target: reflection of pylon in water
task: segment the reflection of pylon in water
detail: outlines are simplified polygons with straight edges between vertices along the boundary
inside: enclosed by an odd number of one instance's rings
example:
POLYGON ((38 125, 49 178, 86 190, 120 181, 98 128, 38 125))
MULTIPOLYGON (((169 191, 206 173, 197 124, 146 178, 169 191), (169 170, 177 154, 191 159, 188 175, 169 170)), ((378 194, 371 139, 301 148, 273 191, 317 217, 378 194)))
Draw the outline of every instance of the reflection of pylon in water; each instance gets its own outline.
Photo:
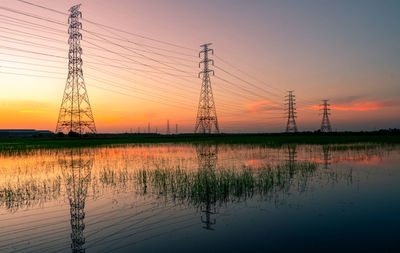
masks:
POLYGON ((83 232, 85 228, 84 220, 85 216, 85 203, 89 182, 90 182, 91 170, 94 161, 89 157, 82 158, 82 154, 80 149, 75 151, 71 151, 70 158, 66 159, 60 160, 60 164, 62 168, 70 206, 71 224, 71 248, 72 252, 77 253, 85 252, 85 240, 83 232))
POLYGON ((297 155, 296 149, 296 145, 292 144, 289 144, 287 147, 286 151, 287 153, 287 159, 286 161, 292 175, 296 161, 297 155))
MULTIPOLYGON (((205 173, 211 172, 215 170, 217 164, 218 156, 218 149, 216 145, 202 144, 196 147, 199 166, 199 172, 201 171, 205 173)), ((206 186, 205 197, 201 206, 200 205, 200 209, 203 214, 201 217, 201 221, 204 225, 203 228, 209 230, 215 230, 212 226, 216 224, 216 219, 211 216, 217 213, 217 211, 215 206, 215 202, 212 197, 213 195, 212 188, 205 180, 206 186)))
POLYGON ((215 229, 211 226, 216 224, 216 220, 215 218, 211 218, 211 215, 216 214, 216 208, 212 206, 210 202, 206 202, 208 203, 205 203, 205 208, 200 211, 205 214, 205 218, 202 214, 201 218, 201 222, 204 224, 203 228, 209 230, 213 230, 215 229))
POLYGON ((216 167, 218 156, 218 150, 217 145, 207 144, 201 144, 196 147, 196 151, 198 159, 199 167, 199 169, 203 169, 214 170, 216 167))
POLYGON ((323 150, 324 164, 324 169, 328 169, 330 164, 331 158, 330 154, 330 150, 329 146, 323 146, 323 150))

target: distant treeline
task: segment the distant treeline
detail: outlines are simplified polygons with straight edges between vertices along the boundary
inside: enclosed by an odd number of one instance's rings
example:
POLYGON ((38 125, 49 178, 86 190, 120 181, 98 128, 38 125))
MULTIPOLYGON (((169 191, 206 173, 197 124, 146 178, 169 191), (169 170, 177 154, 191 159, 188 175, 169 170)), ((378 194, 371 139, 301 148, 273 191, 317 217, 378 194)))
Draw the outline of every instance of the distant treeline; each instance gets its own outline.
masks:
POLYGON ((287 134, 288 133, 232 134, 200 135, 192 134, 163 135, 157 134, 103 134, 76 136, 60 135, 19 138, 0 138, 0 152, 4 152, 42 148, 65 148, 84 147, 131 144, 160 143, 183 143, 194 144, 198 143, 233 144, 247 144, 271 146, 279 146, 287 144, 314 144, 318 145, 337 144, 364 143, 400 144, 400 129, 390 129, 384 130, 365 132, 334 132, 330 133, 312 132, 303 132, 287 134))

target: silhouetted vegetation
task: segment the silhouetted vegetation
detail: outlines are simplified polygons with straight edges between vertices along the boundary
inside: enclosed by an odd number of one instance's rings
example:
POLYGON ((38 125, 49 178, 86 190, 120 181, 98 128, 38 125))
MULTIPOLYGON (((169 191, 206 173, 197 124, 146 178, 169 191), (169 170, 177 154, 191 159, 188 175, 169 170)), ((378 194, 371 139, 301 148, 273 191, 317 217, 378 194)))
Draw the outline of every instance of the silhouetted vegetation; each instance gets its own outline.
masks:
POLYGON ((367 143, 400 144, 400 131, 396 129, 390 130, 371 132, 336 132, 327 134, 316 132, 305 132, 294 134, 230 134, 208 135, 181 134, 177 135, 142 134, 104 134, 84 136, 75 136, 58 135, 53 137, 21 138, 6 138, 0 139, 0 152, 23 149, 50 148, 89 147, 97 146, 129 144, 152 143, 201 143, 206 142, 215 143, 238 144, 250 144, 270 146, 280 146, 286 144, 334 144, 367 143))

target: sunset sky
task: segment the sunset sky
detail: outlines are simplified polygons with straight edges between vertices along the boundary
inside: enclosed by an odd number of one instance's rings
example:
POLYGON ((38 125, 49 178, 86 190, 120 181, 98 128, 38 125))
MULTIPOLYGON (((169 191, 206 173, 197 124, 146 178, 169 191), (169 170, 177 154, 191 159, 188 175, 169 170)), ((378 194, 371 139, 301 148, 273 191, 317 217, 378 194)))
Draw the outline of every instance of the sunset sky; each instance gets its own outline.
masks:
MULTIPOLYGON (((32 3, 65 13, 73 5, 81 3, 83 34, 82 46, 83 72, 98 132, 120 132, 145 130, 149 121, 152 128, 164 134, 168 118, 173 130, 178 123, 180 132, 193 132, 202 80, 197 79, 200 44, 212 42, 215 75, 211 79, 221 132, 281 132, 285 127, 284 97, 288 90, 293 90, 297 100, 297 123, 299 131, 319 129, 321 122, 319 105, 323 99, 328 99, 332 110, 331 121, 333 130, 369 130, 400 127, 400 1, 379 0, 339 1, 318 0, 313 1, 221 0, 217 1, 171 0, 148 1, 120 0, 111 1, 105 0, 58 1, 26 0, 32 3), (88 21, 106 25, 115 29, 101 27, 88 21)), ((0 8, 0 129, 12 128, 47 129, 54 132, 67 75, 68 31, 68 16, 15 0, 1 0, 0 8)))

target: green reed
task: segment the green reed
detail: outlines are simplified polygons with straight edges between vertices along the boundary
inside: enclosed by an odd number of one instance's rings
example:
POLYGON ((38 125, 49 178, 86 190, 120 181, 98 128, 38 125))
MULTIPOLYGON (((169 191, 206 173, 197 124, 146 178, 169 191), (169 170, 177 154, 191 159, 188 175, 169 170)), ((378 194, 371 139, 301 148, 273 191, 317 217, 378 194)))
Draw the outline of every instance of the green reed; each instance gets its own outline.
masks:
POLYGON ((176 200, 186 201, 195 205, 203 203, 223 203, 237 201, 251 197, 256 194, 263 195, 270 193, 282 191, 287 191, 290 187, 292 182, 298 174, 302 179, 304 175, 310 175, 316 171, 317 167, 316 163, 296 163, 294 164, 284 164, 273 167, 269 166, 259 169, 252 169, 245 167, 239 170, 219 169, 200 169, 196 171, 189 171, 178 167, 174 169, 163 168, 159 168, 152 170, 141 170, 137 171, 136 178, 137 186, 144 193, 149 193, 169 197, 176 200))

